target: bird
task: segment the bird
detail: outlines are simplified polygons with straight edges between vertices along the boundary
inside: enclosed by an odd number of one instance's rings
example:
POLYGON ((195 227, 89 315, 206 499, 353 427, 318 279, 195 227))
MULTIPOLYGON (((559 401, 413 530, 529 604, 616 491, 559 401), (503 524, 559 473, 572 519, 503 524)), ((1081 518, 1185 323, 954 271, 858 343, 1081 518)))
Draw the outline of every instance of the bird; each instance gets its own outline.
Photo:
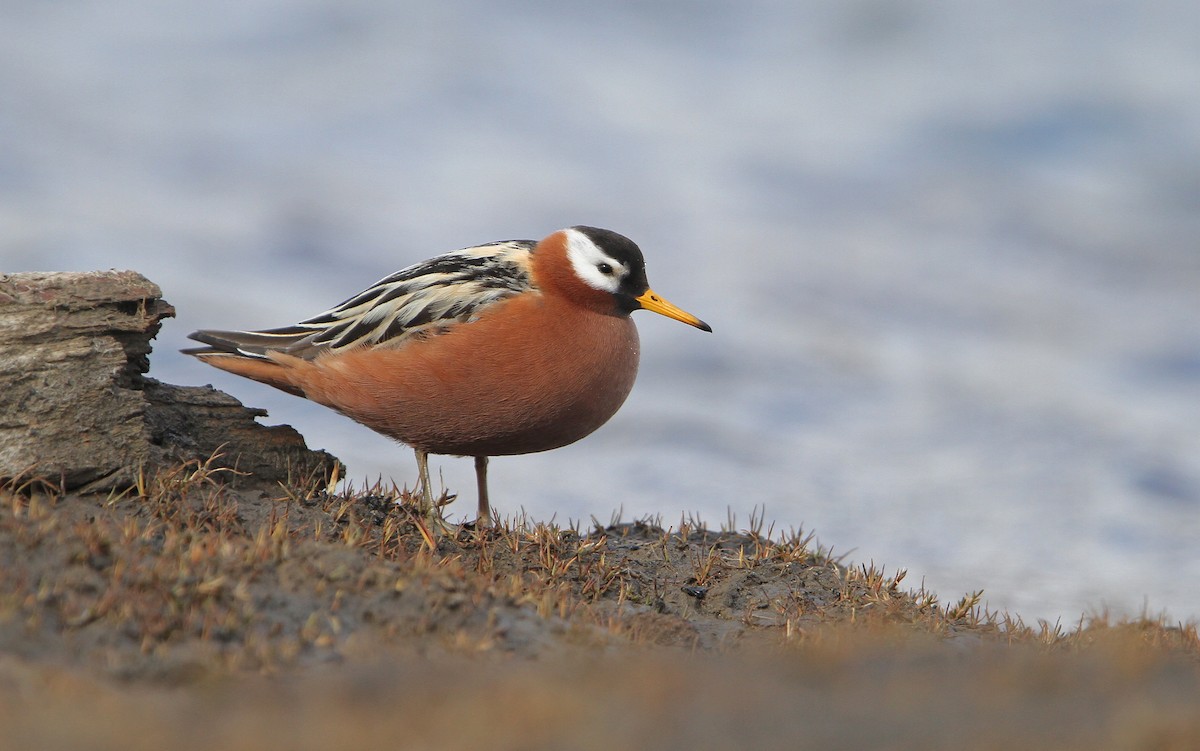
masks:
POLYGON ((631 239, 610 230, 580 225, 556 231, 542 239, 498 241, 446 253, 401 269, 332 308, 288 327, 249 331, 198 330, 188 337, 207 346, 181 350, 213 366, 321 404, 414 449, 419 473, 421 511, 430 521, 442 522, 429 486, 428 455, 432 454, 474 457, 478 495, 477 526, 487 527, 492 519, 486 478, 489 457, 546 451, 571 444, 595 431, 616 413, 632 389, 640 358, 639 335, 629 314, 643 308, 711 333, 711 326, 658 295, 649 287, 642 250, 631 239))

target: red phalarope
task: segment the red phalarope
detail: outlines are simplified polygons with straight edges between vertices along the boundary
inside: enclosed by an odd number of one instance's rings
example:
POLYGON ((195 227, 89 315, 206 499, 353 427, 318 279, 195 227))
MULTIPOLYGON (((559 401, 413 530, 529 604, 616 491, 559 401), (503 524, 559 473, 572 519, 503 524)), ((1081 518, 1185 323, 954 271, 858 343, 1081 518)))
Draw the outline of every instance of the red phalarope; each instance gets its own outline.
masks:
POLYGON ((629 313, 644 308, 710 332, 710 326, 650 290, 641 251, 630 239, 609 230, 580 226, 558 231, 538 242, 525 240, 497 242, 444 254, 398 271, 337 306, 293 326, 259 331, 196 331, 189 337, 209 346, 185 351, 209 364, 328 406, 376 431, 411 446, 417 454, 424 513, 435 516, 428 469, 429 453, 474 456, 479 495, 478 522, 487 526, 490 516, 486 476, 488 457, 545 451, 573 443, 594 431, 613 416, 632 389, 639 362, 639 336, 629 313))

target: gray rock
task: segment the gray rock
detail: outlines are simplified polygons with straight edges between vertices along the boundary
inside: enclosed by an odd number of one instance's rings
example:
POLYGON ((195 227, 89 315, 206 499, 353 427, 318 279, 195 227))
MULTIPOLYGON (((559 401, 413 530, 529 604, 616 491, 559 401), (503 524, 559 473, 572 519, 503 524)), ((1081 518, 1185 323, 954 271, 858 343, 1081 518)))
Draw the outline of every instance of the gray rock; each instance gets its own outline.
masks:
POLYGON ((254 421, 266 411, 245 407, 232 397, 209 387, 179 387, 145 377, 151 345, 163 318, 175 315, 156 285, 132 270, 77 273, 36 272, 0 275, 0 479, 43 478, 66 489, 97 493, 131 486, 142 472, 149 474, 190 461, 204 462, 219 454, 212 464, 251 473, 247 476, 227 475, 235 483, 258 484, 328 475, 338 463, 329 453, 308 450, 302 437, 289 426, 265 427, 254 421))

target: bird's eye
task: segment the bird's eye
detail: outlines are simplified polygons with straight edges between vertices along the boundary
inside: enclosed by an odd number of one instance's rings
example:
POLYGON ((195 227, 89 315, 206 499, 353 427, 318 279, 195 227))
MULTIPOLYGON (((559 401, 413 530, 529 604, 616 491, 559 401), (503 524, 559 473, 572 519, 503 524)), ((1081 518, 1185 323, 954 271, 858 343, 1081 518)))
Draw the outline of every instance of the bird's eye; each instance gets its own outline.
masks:
POLYGON ((614 271, 613 267, 607 263, 601 263, 597 265, 598 270, 603 274, 607 276, 611 276, 614 271))

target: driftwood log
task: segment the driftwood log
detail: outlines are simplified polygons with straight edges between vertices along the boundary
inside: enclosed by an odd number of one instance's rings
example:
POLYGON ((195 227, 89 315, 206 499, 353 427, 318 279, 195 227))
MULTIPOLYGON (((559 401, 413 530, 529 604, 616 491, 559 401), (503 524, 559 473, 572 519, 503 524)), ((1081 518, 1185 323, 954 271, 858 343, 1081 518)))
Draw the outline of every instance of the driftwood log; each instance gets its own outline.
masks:
POLYGON ((326 452, 308 450, 302 437, 289 426, 266 427, 254 421, 266 411, 245 407, 235 398, 209 387, 177 387, 146 377, 152 338, 158 333, 161 319, 175 315, 156 285, 133 271, 0 274, 0 480, 42 478, 66 489, 92 493, 130 487, 142 472, 149 474, 193 460, 204 462, 219 453, 213 464, 249 473, 241 482, 257 484, 329 475, 338 461, 326 452))

